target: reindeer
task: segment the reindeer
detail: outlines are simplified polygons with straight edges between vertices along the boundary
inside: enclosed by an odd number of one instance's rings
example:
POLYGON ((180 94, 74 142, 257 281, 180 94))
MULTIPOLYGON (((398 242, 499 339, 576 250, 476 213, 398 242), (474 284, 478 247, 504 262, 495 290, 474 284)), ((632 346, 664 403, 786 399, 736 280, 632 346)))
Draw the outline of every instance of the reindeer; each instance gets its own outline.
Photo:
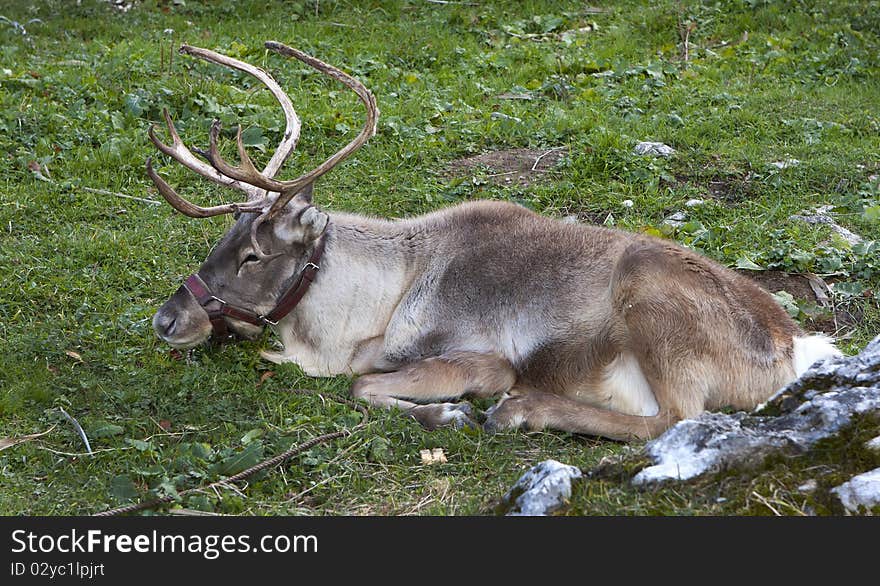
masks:
POLYGON ((426 427, 476 425, 473 408, 462 397, 500 398, 486 413, 485 429, 548 428, 621 440, 642 440, 659 435, 676 421, 718 408, 752 409, 819 360, 840 354, 828 337, 805 334, 771 296, 750 280, 672 241, 596 226, 561 223, 504 201, 468 202, 414 218, 391 220, 321 210, 313 204, 312 187, 316 180, 354 152, 374 134, 379 113, 374 96, 359 81, 328 64, 280 43, 266 42, 267 49, 303 62, 351 88, 366 107, 365 127, 347 146, 301 177, 284 181, 274 178, 299 139, 300 122, 288 97, 269 74, 254 66, 205 49, 183 45, 180 52, 251 74, 265 85, 280 104, 287 121, 283 139, 262 172, 257 170, 237 134, 239 166, 228 164, 218 152, 219 121, 210 130, 210 149, 197 157, 182 142, 166 109, 164 116, 172 144, 162 143, 151 126, 148 136, 160 151, 205 178, 246 193, 246 201, 204 208, 183 199, 146 163, 147 173, 170 205, 187 216, 201 218, 230 213, 237 219, 200 267, 157 312, 152 322, 157 336, 175 348, 189 348, 230 332, 252 339, 270 326, 280 337, 284 350, 261 354, 274 363, 293 362, 311 377, 356 376, 351 393, 375 406, 400 409, 426 427))

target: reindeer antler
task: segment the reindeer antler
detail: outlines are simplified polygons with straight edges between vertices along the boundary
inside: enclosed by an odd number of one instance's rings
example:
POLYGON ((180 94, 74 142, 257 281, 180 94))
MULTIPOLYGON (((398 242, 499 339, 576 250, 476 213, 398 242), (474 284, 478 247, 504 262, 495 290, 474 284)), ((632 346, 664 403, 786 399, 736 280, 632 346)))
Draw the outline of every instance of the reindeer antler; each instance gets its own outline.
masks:
POLYGON ((240 128, 237 138, 237 144, 240 161, 240 167, 229 165, 221 156, 216 142, 221 127, 219 121, 215 121, 211 129, 210 156, 211 163, 223 175, 268 191, 278 192, 280 194, 266 214, 270 218, 279 212, 301 190, 349 156, 375 134, 379 112, 374 95, 359 81, 338 69, 298 50, 277 42, 270 41, 265 43, 265 47, 287 57, 294 57, 323 73, 341 82, 354 91, 365 105, 367 116, 364 128, 349 144, 312 170, 295 179, 287 181, 278 181, 268 174, 257 172, 246 151, 242 142, 240 128))
POLYGON ((234 212, 263 213, 256 225, 278 213, 297 193, 350 155, 375 134, 379 111, 374 96, 362 83, 336 68, 298 50, 276 42, 265 42, 267 48, 285 56, 294 57, 341 82, 354 91, 366 106, 367 118, 364 128, 358 136, 342 149, 311 171, 291 181, 276 181, 274 177, 295 147, 299 137, 301 125, 288 96, 268 73, 257 67, 209 50, 185 45, 180 48, 180 52, 248 73, 263 83, 278 101, 284 111, 286 127, 281 143, 262 172, 256 170, 242 142, 240 126, 237 135, 237 144, 240 161, 240 167, 231 166, 220 156, 217 141, 220 130, 219 120, 213 123, 210 134, 210 150, 207 155, 210 165, 195 156, 182 142, 167 111, 162 111, 173 144, 167 146, 157 138, 154 127, 149 128, 149 137, 159 150, 198 174, 218 183, 241 190, 247 194, 248 202, 225 204, 206 208, 193 204, 180 196, 153 169, 149 158, 146 163, 147 172, 167 202, 183 214, 192 217, 207 217, 234 212), (267 211, 268 192, 279 192, 278 196, 267 211))

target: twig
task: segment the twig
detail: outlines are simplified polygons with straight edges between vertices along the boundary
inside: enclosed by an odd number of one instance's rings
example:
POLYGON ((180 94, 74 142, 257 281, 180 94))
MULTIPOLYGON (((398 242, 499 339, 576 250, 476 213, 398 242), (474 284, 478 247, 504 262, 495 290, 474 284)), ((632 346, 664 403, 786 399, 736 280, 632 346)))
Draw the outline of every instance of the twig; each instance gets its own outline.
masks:
MULTIPOLYGON (((57 455, 61 455, 71 457, 83 457, 91 454, 84 452, 78 453, 59 451, 41 444, 37 444, 35 447, 57 455)), ((135 449, 127 445, 127 447, 113 448, 104 448, 93 450, 91 455, 102 453, 120 451, 135 449)))
MULTIPOLYGON (((8 18, 0 14, 0 22, 4 22, 12 26, 15 31, 20 33, 24 36, 29 36, 24 26, 19 23, 8 18)), ((37 23, 43 24, 43 21, 37 18, 29 20, 26 24, 28 25, 32 24, 37 23)))
POLYGON ((426 0, 427 3, 437 4, 444 5, 456 5, 475 6, 479 6, 479 3, 459 1, 441 0, 426 0))
POLYGON ((550 149, 542 154, 536 158, 532 167, 531 171, 536 171, 538 165, 542 159, 551 153, 557 151, 564 149, 566 147, 556 147, 551 149, 550 149))
POLYGON ((217 484, 218 487, 228 490, 235 493, 244 499, 248 496, 242 491, 247 489, 247 483, 244 484, 246 485, 240 488, 235 485, 224 481, 219 481, 217 484))
POLYGON ((767 498, 763 496, 756 491, 752 491, 752 495, 765 506, 773 512, 775 516, 783 516, 775 507, 774 508, 767 498))
POLYGON ((683 43, 683 60, 686 64, 689 60, 689 37, 691 32, 696 29, 697 25, 695 22, 689 21, 682 22, 679 17, 678 26, 679 35, 683 43))
POLYGON ((99 189, 84 186, 80 188, 88 192, 104 195, 108 195, 155 205, 161 205, 160 201, 136 197, 121 193, 100 189, 99 189))
MULTIPOLYGON (((362 413, 364 417, 362 421, 351 428, 328 433, 316 437, 294 446, 279 455, 265 460, 237 474, 210 484, 180 491, 177 496, 182 497, 188 494, 213 490, 217 493, 217 487, 227 488, 245 496, 242 491, 246 486, 240 489, 234 485, 263 470, 276 467, 296 455, 306 451, 319 444, 341 438, 348 437, 366 427, 370 417, 365 407, 352 400, 334 396, 334 400, 348 405, 362 413)), ((153 508, 173 502, 177 498, 167 495, 153 500, 129 505, 106 511, 96 513, 92 516, 116 516, 153 508)), ((304 389, 292 389, 291 392, 302 394, 312 394, 317 395, 323 400, 323 396, 316 391, 304 389)))
POLYGON ((73 425, 80 436, 82 440, 85 445, 88 455, 93 456, 93 452, 90 446, 90 444, 85 432, 77 420, 68 414, 63 408, 59 406, 58 409, 67 420, 73 425))
POLYGON ((686 64, 689 60, 689 37, 691 29, 688 26, 685 30, 684 41, 683 39, 684 48, 683 46, 684 52, 684 60, 686 64))
POLYGON ((496 96, 497 99, 512 100, 525 100, 529 101, 534 99, 532 95, 527 93, 504 93, 496 96))
POLYGON ((168 511, 169 515, 184 516, 200 517, 205 516, 227 516, 218 513, 212 512, 195 510, 189 509, 182 509, 171 509, 168 511))
POLYGON ((0 451, 22 443, 28 442, 48 434, 55 429, 56 425, 53 424, 49 429, 44 432, 22 436, 9 438, 0 438, 0 451))
POLYGON ((298 500, 313 490, 333 480, 336 480, 343 477, 345 475, 337 475, 325 479, 298 493, 286 497, 286 502, 294 501, 298 500))

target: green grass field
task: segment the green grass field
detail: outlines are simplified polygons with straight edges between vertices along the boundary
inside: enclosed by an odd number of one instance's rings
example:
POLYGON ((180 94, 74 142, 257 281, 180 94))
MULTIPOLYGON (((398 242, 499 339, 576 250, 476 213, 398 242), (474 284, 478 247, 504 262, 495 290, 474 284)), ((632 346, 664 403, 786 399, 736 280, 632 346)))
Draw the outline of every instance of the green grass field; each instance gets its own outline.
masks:
MULTIPOLYGON (((343 404, 288 392, 301 386, 344 397, 351 379, 310 380, 295 365, 273 366, 258 355, 274 338, 179 354, 154 339, 151 315, 197 266, 232 219, 186 219, 164 204, 145 174, 144 159, 157 154, 146 132, 168 107, 188 144, 205 147, 211 119, 224 121, 224 146, 232 154, 234 125, 242 123, 252 155, 264 163, 283 132, 283 119, 271 96, 252 79, 175 54, 181 42, 207 47, 267 68, 288 90, 303 122, 301 145, 281 174, 289 178, 312 167, 353 138, 363 122, 356 98, 333 81, 262 49, 265 39, 288 43, 356 75, 376 94, 381 112, 377 137, 317 184, 314 197, 323 208, 399 217, 481 197, 515 201, 554 218, 568 216, 664 235, 758 276, 815 273, 833 285, 830 309, 794 295, 787 305, 806 328, 834 333, 845 351, 855 353, 880 331, 880 16, 877 3, 749 0, 622 2, 527 1, 436 4, 424 1, 199 2, 144 1, 123 13, 98 0, 13 0, 0 5, 0 416, 0 439, 53 431, 0 452, 0 514, 86 514, 215 482, 307 438, 357 424, 361 415, 343 404), (527 185, 497 181, 498 170, 450 173, 454 160, 519 147, 542 153, 558 146, 566 154, 551 171, 527 185), (853 246, 827 226, 789 218, 829 204, 838 223, 864 239, 853 246), (642 140, 663 141, 678 151, 668 159, 635 156, 632 148, 642 140), (60 408, 81 422, 96 454, 90 457, 60 408), (677 210, 688 213, 684 224, 673 228, 663 221, 677 210)), ((640 466, 640 446, 554 432, 423 431, 416 423, 390 412, 373 411, 367 428, 354 436, 320 446, 242 485, 182 496, 170 508, 239 514, 491 515, 496 501, 527 468, 548 457, 588 469, 618 457, 622 463, 577 488, 568 514, 840 514, 827 489, 880 461, 859 447, 879 429, 868 420, 804 457, 775 459, 759 470, 649 491, 629 487, 626 473, 640 466), (449 463, 423 466, 420 449, 443 447, 449 463), (820 489, 806 496, 796 489, 807 479, 817 479, 820 489)), ((219 203, 236 197, 159 156, 158 169, 181 193, 201 203, 219 203)))

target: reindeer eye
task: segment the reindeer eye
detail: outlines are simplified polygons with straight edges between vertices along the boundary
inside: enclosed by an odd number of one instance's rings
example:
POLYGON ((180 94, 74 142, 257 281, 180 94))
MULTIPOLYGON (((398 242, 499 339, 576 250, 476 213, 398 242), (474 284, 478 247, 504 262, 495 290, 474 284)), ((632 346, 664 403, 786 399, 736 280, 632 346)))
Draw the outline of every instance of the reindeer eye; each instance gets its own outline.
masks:
POLYGON ((251 253, 246 256, 240 263, 239 270, 241 270, 245 265, 250 263, 259 262, 259 258, 255 254, 251 253))

